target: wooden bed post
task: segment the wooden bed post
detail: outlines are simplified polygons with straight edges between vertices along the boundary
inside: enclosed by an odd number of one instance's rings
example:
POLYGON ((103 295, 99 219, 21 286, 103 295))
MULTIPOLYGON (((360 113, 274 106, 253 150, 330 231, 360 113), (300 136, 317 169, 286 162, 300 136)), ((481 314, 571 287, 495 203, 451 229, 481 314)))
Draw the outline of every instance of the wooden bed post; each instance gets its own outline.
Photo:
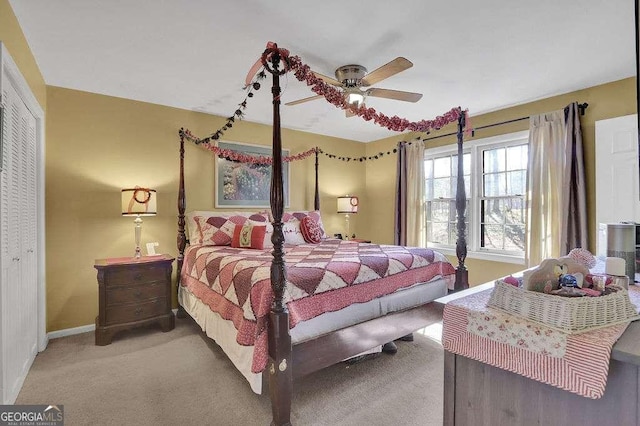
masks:
POLYGON ((458 157, 457 180, 456 205, 457 217, 457 230, 456 253, 458 261, 455 278, 454 291, 469 288, 468 277, 468 271, 465 265, 465 260, 467 256, 467 245, 465 233, 466 229, 465 217, 466 203, 466 195, 464 179, 463 135, 465 123, 465 114, 462 110, 458 120, 457 139, 458 157))
POLYGON ((316 146, 315 155, 315 187, 314 206, 314 210, 319 210, 320 208, 319 186, 318 177, 318 172, 319 164, 318 160, 319 154, 319 150, 316 146))
MULTIPOLYGON (((177 246, 178 250, 177 263, 177 270, 176 291, 179 292, 180 280, 180 275, 184 259, 184 253, 186 245, 185 222, 185 210, 186 202, 185 195, 184 172, 184 130, 182 127, 179 132, 180 140, 180 151, 179 186, 177 207, 178 205, 178 225, 177 246)), ((186 318, 186 312, 178 301, 178 305, 177 318, 186 318)))
POLYGON ((291 338, 289 332, 289 316, 288 311, 283 301, 283 295, 286 282, 286 275, 283 246, 284 240, 282 218, 284 207, 284 197, 282 167, 282 147, 280 121, 280 91, 279 76, 287 71, 278 69, 282 58, 276 44, 264 51, 262 58, 263 65, 273 76, 272 94, 273 98, 273 142, 272 146, 273 156, 270 201, 273 218, 274 231, 272 236, 273 248, 273 258, 270 272, 271 284, 274 296, 268 323, 268 345, 269 359, 267 367, 269 374, 269 387, 273 416, 271 426, 283 426, 290 425, 290 417, 292 393, 292 351, 291 338))

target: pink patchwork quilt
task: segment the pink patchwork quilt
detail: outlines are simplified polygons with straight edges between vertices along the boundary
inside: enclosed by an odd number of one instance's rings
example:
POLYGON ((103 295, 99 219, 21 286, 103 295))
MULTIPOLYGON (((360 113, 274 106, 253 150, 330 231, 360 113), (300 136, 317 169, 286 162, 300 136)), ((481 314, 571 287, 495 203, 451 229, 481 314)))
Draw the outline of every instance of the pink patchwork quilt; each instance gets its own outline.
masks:
MULTIPOLYGON (((429 249, 386 245, 365 244, 339 240, 326 240, 319 244, 305 244, 285 247, 285 258, 287 277, 287 284, 284 297, 290 314, 290 328, 303 321, 313 318, 325 312, 337 311, 354 303, 363 303, 421 282, 427 282, 441 278, 453 279, 455 270, 444 255, 429 249)), ((273 298, 270 280, 271 250, 249 250, 220 246, 193 245, 187 249, 182 269, 181 284, 223 318, 233 322, 237 331, 236 341, 241 345, 254 347, 252 371, 256 373, 263 371, 267 362, 267 318, 273 298)))

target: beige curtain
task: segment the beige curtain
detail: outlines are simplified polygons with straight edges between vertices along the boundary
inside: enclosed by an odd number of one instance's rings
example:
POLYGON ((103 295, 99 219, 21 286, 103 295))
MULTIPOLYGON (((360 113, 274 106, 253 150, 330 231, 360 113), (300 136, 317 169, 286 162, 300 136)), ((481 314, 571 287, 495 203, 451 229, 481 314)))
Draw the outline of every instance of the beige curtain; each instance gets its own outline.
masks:
POLYGON ((529 266, 538 265, 543 259, 560 257, 561 253, 563 206, 565 206, 565 164, 566 160, 565 139, 565 125, 564 110, 552 112, 530 117, 528 193, 528 240, 526 257, 529 266))
POLYGON ((424 144, 419 139, 410 144, 406 146, 406 170, 407 176, 406 207, 407 211, 406 218, 406 246, 426 247, 426 224, 424 198, 425 194, 424 157, 424 144))

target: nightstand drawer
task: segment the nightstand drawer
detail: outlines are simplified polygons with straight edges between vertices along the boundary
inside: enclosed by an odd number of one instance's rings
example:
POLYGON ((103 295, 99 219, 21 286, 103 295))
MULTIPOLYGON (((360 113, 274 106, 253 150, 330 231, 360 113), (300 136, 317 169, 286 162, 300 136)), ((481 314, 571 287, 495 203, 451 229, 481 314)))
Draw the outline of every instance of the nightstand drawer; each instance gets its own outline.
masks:
POLYGON ((137 321, 163 314, 169 312, 166 299, 165 297, 135 304, 131 304, 108 307, 106 310, 106 321, 107 325, 137 321))
POLYGON ((157 281, 166 281, 167 268, 156 265, 139 265, 132 268, 115 268, 109 271, 106 280, 107 286, 129 286, 139 284, 145 284, 157 281))
POLYGON ((107 289, 106 296, 106 304, 109 306, 126 303, 137 302, 155 298, 164 297, 167 290, 165 282, 158 281, 154 283, 142 285, 135 287, 112 287, 107 289))

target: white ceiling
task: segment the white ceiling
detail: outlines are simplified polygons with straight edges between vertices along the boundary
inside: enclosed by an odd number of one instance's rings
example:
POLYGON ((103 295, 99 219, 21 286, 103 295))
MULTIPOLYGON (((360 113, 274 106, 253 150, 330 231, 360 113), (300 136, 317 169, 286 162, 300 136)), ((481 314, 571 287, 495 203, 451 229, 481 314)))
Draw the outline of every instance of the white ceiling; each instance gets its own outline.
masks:
MULTIPOLYGON (((437 1, 413 0, 325 1, 277 0, 214 1, 208 0, 9 0, 47 84, 231 117, 246 93, 242 89, 246 73, 270 40, 291 51, 317 72, 333 77, 336 67, 354 62, 373 70, 401 55, 414 62, 414 67, 372 86, 425 94, 417 104, 377 98, 367 98, 367 105, 389 116, 397 115, 412 121, 431 119, 457 106, 469 109, 471 116, 635 75, 634 0, 441 0, 437 1)), ((358 117, 346 118, 343 112, 322 99, 295 106, 281 106, 282 127, 367 142, 396 134, 358 117)), ((272 112, 268 82, 249 102, 244 120, 271 124, 272 112)), ((290 75, 283 79, 283 103, 314 95, 305 85, 290 75)), ((233 140, 232 129, 225 136, 233 140)))

